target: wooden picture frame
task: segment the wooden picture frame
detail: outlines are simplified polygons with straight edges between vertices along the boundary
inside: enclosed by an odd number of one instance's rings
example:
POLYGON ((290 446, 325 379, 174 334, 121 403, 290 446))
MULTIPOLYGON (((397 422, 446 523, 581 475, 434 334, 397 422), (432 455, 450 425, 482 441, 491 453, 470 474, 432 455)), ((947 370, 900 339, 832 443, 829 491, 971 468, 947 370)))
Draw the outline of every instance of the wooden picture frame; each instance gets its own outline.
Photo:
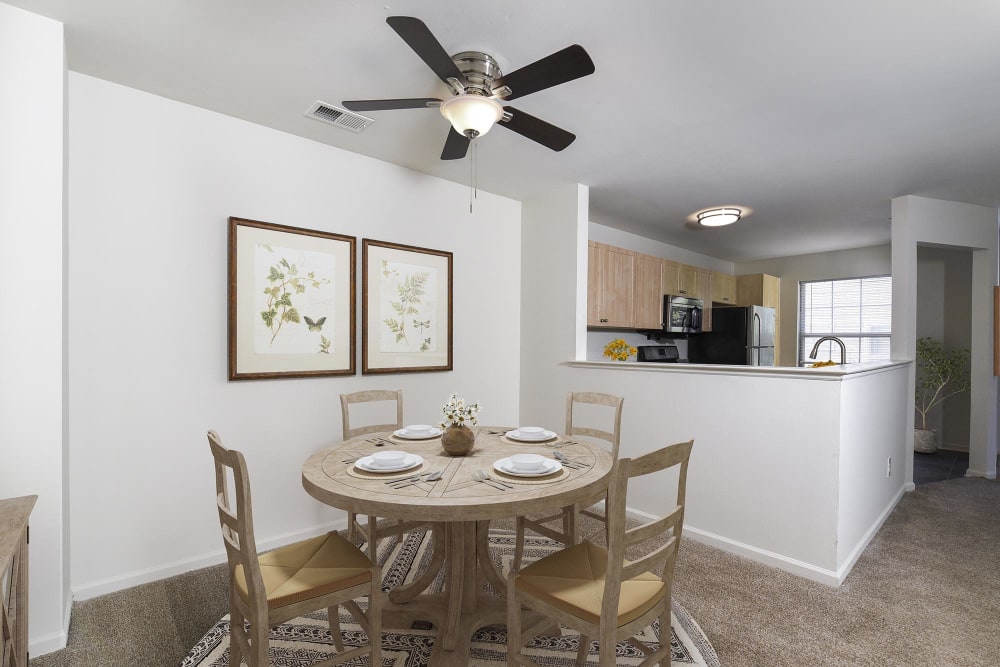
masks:
POLYGON ((228 368, 230 380, 314 377, 356 374, 356 311, 355 288, 356 262, 356 237, 238 218, 229 217, 228 368))
POLYGON ((453 253, 368 239, 362 239, 362 374, 372 374, 449 371, 453 368, 452 334, 453 330, 452 269, 453 253))

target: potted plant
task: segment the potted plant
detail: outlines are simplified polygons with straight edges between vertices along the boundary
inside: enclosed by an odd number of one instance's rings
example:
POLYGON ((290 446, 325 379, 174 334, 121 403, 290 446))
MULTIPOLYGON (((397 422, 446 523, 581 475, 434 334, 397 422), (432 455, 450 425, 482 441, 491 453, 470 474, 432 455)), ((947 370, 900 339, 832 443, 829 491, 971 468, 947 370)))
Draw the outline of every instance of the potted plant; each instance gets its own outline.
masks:
POLYGON ((918 339, 916 346, 916 375, 915 408, 921 414, 920 427, 914 429, 914 450, 923 453, 932 453, 938 449, 937 435, 934 430, 927 429, 927 413, 948 398, 969 389, 970 385, 969 362, 969 351, 965 349, 947 349, 941 342, 928 337, 918 339))

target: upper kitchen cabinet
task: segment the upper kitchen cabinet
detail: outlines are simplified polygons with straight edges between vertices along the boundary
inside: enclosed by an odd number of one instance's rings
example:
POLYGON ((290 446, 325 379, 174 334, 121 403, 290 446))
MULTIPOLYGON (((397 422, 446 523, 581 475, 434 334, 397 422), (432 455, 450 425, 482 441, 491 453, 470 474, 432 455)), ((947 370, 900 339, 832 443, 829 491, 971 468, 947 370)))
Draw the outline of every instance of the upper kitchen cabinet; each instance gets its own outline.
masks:
POLYGON ((711 302, 733 305, 737 305, 737 296, 736 277, 730 274, 712 271, 710 275, 711 284, 710 288, 711 302))
POLYGON ((662 325, 663 292, 661 286, 663 265, 664 261, 656 257, 636 253, 634 262, 634 291, 635 303, 633 320, 635 328, 650 329, 660 329, 662 325))
POLYGON ((588 242, 588 326, 603 327, 632 328, 635 304, 634 281, 635 252, 600 243, 588 242))
POLYGON ((699 268, 682 264, 668 260, 662 260, 663 266, 663 277, 662 284, 663 294, 676 295, 695 297, 699 290, 699 268))
POLYGON ((711 302, 713 276, 711 270, 698 268, 697 271, 697 290, 694 295, 703 301, 702 320, 702 332, 708 332, 712 331, 712 300, 711 302))
POLYGON ((778 309, 779 305, 779 287, 780 281, 777 277, 764 274, 751 274, 736 277, 737 303, 742 306, 748 306, 753 305, 766 306, 778 309))
POLYGON ((662 311, 663 293, 661 289, 663 259, 596 242, 590 241, 588 245, 588 326, 610 328, 659 329, 662 325, 662 311))

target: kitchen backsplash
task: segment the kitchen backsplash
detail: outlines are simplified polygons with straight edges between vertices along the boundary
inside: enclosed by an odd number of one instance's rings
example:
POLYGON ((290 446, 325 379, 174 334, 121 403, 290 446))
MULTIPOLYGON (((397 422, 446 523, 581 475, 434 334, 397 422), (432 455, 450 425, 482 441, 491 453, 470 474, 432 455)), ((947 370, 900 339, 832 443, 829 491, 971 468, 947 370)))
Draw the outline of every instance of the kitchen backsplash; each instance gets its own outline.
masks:
MULTIPOLYGON (((610 361, 603 356, 604 347, 612 340, 619 338, 634 346, 664 344, 665 341, 649 340, 645 335, 632 332, 627 332, 604 330, 587 330, 587 361, 610 361)), ((677 339, 665 342, 676 344, 681 361, 687 361, 687 339, 677 339)), ((632 357, 630 361, 634 362, 636 357, 632 357)))

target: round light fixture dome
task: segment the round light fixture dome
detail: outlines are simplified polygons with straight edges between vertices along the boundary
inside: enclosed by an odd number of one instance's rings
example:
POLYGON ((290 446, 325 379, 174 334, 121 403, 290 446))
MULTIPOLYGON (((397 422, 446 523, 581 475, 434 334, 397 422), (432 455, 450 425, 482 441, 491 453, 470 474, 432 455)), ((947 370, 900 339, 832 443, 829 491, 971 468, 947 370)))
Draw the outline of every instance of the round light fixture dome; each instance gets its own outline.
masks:
POLYGON ((450 121, 454 129, 461 134, 471 139, 486 134, 489 130, 503 115, 503 108, 496 100, 474 94, 463 94, 446 99, 440 106, 441 114, 450 121))
POLYGON ((741 219, 742 212, 738 209, 734 208, 715 208, 697 214, 697 219, 699 224, 710 227, 723 226, 735 223, 741 219))

